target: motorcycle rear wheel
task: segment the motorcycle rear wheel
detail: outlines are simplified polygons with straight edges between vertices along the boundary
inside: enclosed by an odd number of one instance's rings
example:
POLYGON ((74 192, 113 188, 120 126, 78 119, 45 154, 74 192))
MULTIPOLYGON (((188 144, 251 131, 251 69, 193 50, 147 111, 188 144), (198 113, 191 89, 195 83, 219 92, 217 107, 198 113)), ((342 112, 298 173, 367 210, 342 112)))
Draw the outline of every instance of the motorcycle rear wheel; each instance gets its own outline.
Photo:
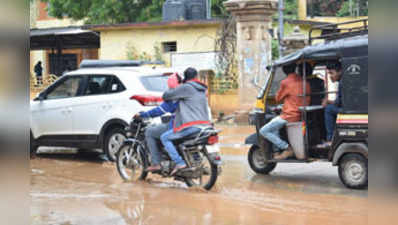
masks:
POLYGON ((147 167, 147 161, 141 151, 142 146, 138 144, 132 144, 134 145, 127 144, 123 144, 117 153, 116 158, 116 163, 118 172, 122 179, 126 181, 130 181, 134 182, 140 180, 145 180, 148 174, 145 170, 147 167))
POLYGON ((202 177, 197 179, 188 178, 184 178, 185 182, 189 188, 190 187, 199 186, 207 190, 209 190, 213 187, 217 180, 218 176, 218 166, 214 164, 212 164, 209 158, 209 156, 205 155, 204 154, 203 159, 204 160, 203 164, 205 171, 211 173, 207 175, 203 174, 202 173, 202 177), (208 176, 208 181, 203 183, 203 178, 204 176, 208 176))

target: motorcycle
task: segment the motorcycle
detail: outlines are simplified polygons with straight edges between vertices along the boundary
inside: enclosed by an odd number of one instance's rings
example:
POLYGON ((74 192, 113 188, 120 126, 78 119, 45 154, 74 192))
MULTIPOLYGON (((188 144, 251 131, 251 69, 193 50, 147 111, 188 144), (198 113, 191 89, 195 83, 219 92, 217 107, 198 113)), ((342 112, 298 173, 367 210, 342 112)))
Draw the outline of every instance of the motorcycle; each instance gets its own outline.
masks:
MULTIPOLYGON (((212 188, 221 172, 221 157, 219 152, 219 148, 216 144, 218 143, 218 134, 220 131, 216 130, 211 126, 201 127, 200 132, 176 141, 174 143, 178 152, 187 164, 187 168, 181 169, 172 176, 171 173, 176 165, 169 156, 163 146, 160 148, 162 157, 161 164, 161 169, 152 173, 161 175, 163 177, 172 177, 176 180, 184 182, 190 187, 195 186, 200 186, 207 190, 212 188)), ((150 166, 151 154, 145 142, 145 131, 151 124, 149 120, 144 120, 141 118, 134 118, 126 129, 126 134, 127 138, 118 151, 116 161, 117 169, 121 177, 126 181, 132 181, 145 180, 149 172, 145 169, 150 166)))

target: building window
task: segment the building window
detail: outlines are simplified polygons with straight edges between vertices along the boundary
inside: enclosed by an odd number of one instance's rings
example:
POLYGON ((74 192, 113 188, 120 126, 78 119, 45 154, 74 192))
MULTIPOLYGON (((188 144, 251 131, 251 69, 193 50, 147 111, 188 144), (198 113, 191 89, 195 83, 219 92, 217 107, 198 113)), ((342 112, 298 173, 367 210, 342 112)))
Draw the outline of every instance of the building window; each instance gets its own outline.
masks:
POLYGON ((173 52, 177 52, 177 42, 162 42, 162 48, 164 53, 173 52))

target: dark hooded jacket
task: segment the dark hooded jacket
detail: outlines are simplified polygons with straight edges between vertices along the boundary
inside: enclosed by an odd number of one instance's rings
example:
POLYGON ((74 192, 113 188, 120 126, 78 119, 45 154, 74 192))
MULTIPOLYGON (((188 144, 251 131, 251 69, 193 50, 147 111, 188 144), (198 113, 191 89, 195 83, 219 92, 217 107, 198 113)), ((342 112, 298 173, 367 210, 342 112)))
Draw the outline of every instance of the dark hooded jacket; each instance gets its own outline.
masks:
POLYGON ((163 96, 164 101, 179 101, 179 104, 177 108, 176 113, 174 125, 174 132, 180 131, 188 127, 206 125, 210 124, 209 111, 208 106, 208 102, 206 94, 207 89, 206 85, 197 80, 190 80, 174 89, 171 89, 165 92, 163 96))

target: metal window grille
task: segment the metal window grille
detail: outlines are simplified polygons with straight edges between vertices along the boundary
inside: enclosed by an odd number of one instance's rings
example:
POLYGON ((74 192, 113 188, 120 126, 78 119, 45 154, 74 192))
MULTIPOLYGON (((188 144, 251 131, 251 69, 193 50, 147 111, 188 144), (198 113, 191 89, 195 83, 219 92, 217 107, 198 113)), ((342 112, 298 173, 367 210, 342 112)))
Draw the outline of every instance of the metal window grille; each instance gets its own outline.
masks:
POLYGON ((164 53, 173 52, 177 52, 177 42, 163 42, 162 45, 163 51, 164 53))

